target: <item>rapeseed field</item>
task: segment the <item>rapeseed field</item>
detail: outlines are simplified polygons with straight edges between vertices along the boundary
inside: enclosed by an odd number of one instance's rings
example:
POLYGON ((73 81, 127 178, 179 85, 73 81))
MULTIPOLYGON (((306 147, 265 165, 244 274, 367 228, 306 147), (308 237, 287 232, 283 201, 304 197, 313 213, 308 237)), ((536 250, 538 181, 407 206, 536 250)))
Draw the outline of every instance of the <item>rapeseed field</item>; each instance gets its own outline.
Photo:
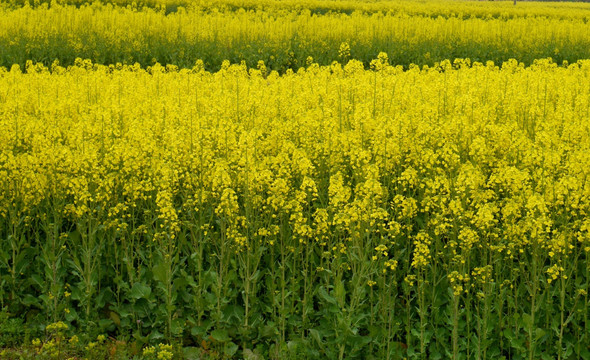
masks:
POLYGON ((213 3, 193 3, 167 15, 164 6, 81 4, 4 4, 0 17, 0 159, 0 359, 590 359, 589 287, 590 271, 590 55, 587 7, 583 4, 433 2, 271 1, 219 0, 213 3))

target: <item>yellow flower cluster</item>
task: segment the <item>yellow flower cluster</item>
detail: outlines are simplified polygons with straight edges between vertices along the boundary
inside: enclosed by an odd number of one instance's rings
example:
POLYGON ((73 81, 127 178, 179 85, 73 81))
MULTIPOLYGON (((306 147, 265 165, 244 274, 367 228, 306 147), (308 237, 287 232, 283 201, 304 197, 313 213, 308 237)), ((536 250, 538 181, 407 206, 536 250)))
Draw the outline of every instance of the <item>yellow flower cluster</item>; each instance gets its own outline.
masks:
POLYGON ((565 270, 563 266, 559 266, 558 264, 554 264, 546 270, 547 275, 548 275, 547 279, 547 283, 551 284, 550 283, 560 278, 567 279, 567 275, 563 274, 564 270, 565 270))
POLYGON ((47 332, 52 333, 57 332, 55 333, 60 333, 68 329, 68 325, 61 321, 58 322, 49 324, 48 326, 47 324, 46 330, 47 332))
POLYGON ((414 241, 415 247, 413 254, 412 267, 419 269, 423 268, 429 264, 431 257, 430 246, 433 240, 424 232, 420 232, 416 237, 414 241))
POLYGON ((480 267, 476 267, 472 270, 471 274, 472 276, 473 282, 472 286, 475 286, 476 283, 482 285, 488 283, 492 281, 492 266, 490 265, 485 265, 487 266, 480 267))
POLYGON ((469 282, 470 279, 468 275, 461 274, 457 271, 453 271, 448 274, 447 278, 455 296, 460 296, 463 292, 467 292, 468 290, 464 287, 465 283, 469 282))
POLYGON ((171 360, 174 356, 173 349, 171 345, 167 344, 160 344, 156 346, 149 346, 143 349, 142 354, 144 358, 150 359, 167 360, 171 360))

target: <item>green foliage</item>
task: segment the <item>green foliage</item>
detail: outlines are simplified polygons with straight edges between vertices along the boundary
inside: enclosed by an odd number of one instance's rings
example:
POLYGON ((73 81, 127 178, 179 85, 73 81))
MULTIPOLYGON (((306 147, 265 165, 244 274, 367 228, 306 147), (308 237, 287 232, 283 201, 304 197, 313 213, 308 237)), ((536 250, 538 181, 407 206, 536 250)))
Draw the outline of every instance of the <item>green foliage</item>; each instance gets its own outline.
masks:
POLYGON ((23 319, 16 317, 10 316, 5 308, 0 311, 0 348, 13 347, 22 344, 23 340, 29 338, 28 334, 26 334, 26 330, 23 319))

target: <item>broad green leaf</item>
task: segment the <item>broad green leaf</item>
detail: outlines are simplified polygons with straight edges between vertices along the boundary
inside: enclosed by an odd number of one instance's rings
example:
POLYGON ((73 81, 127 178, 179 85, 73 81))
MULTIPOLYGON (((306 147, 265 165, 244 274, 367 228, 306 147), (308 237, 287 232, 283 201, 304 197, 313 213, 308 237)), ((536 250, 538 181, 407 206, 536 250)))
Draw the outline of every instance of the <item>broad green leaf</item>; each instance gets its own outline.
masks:
POLYGON ((221 342, 225 342, 230 340, 227 330, 223 329, 216 329, 211 332, 211 337, 215 340, 221 342))
POLYGON ((27 306, 38 305, 39 305, 39 298, 35 297, 30 294, 26 294, 22 300, 23 305, 27 306))
POLYGON ((322 347, 323 341, 322 342, 322 337, 319 331, 315 329, 311 329, 309 332, 310 336, 314 339, 319 346, 322 347))
POLYGON ((163 283, 167 282, 168 274, 167 276, 168 269, 165 263, 159 263, 153 267, 152 271, 154 279, 158 281, 163 283))
POLYGON ((535 324, 532 324, 532 318, 530 314, 524 313, 522 315, 522 321, 527 329, 533 326, 535 324))
POLYGON ((110 319, 100 319, 98 322, 100 328, 105 331, 110 331, 114 330, 114 322, 110 319))
POLYGON ((195 347, 184 347, 183 350, 183 354, 185 359, 188 360, 199 360, 201 359, 200 354, 201 356, 201 352, 199 348, 195 347))
POLYGON ((223 316, 224 320, 230 323, 234 321, 241 323, 243 321, 244 315, 244 310, 241 306, 235 305, 227 305, 223 312, 223 316))
POLYGON ((331 304, 337 304, 337 302, 335 298, 329 294, 323 286, 320 286, 318 290, 318 294, 320 297, 322 299, 327 302, 331 304))
POLYGON ((341 305, 342 305, 345 299, 346 292, 345 291, 344 282, 340 281, 336 283, 334 287, 334 296, 338 301, 341 305))
POLYGON ((224 354, 231 357, 236 353, 239 347, 238 346, 238 345, 230 341, 230 342, 225 343, 224 348, 224 354))
POLYGON ((148 298, 152 291, 151 287, 143 283, 137 282, 139 283, 135 283, 129 292, 128 296, 136 300, 142 298, 148 298))
POLYGON ((263 360, 263 357, 249 349, 244 349, 242 354, 244 359, 245 360, 263 360))
POLYGON ((122 325, 121 324, 121 319, 119 315, 115 312, 113 311, 109 311, 109 316, 112 321, 118 326, 122 325))
POLYGON ((535 339, 538 340, 544 336, 545 336, 546 332, 546 331, 540 328, 537 328, 535 332, 535 339))

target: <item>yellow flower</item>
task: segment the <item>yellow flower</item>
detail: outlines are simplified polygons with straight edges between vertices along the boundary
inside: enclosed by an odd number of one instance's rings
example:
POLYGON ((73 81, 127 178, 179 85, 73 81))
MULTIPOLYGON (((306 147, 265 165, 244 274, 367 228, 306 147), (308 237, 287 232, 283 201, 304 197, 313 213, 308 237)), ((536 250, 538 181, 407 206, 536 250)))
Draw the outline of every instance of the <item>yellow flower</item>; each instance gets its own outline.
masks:
POLYGON ((143 349, 142 353, 144 357, 148 357, 155 354, 156 352, 156 351, 155 347, 151 346, 150 346, 143 349))
POLYGON ((78 344, 79 340, 79 338, 75 335, 71 337, 69 341, 70 344, 74 345, 78 344))

